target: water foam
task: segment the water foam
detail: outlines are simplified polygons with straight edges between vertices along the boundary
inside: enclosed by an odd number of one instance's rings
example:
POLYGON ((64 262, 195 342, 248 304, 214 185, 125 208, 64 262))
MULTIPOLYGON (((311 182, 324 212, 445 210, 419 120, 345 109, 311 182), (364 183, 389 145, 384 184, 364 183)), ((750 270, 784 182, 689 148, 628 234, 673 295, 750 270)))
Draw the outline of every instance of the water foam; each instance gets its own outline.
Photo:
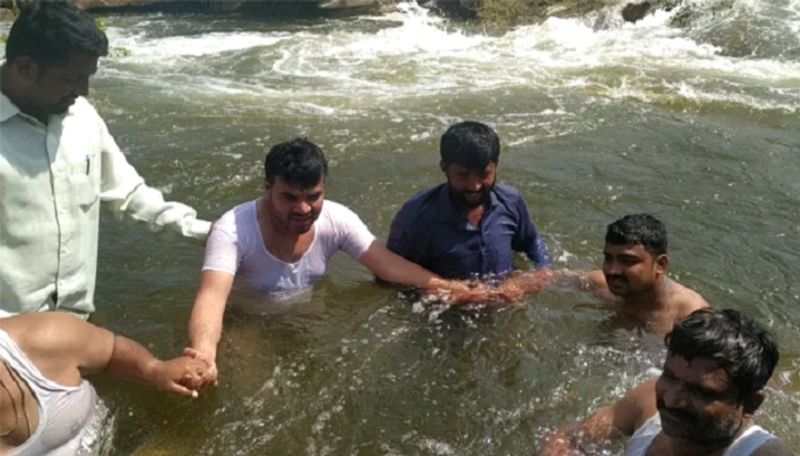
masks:
MULTIPOLYGON (((377 105, 391 113, 391 103, 418 97, 483 93, 494 90, 530 88, 559 100, 566 94, 616 101, 627 98, 658 103, 684 100, 696 104, 719 103, 752 109, 796 112, 800 107, 800 62, 775 56, 766 58, 728 55, 725 48, 707 39, 710 20, 701 20, 687 29, 670 25, 681 9, 654 12, 635 24, 598 19, 619 13, 612 9, 582 18, 550 18, 540 24, 521 26, 500 36, 468 33, 414 4, 401 4, 398 12, 360 22, 329 20, 335 28, 303 27, 293 32, 213 32, 189 36, 154 37, 134 27, 108 29, 113 44, 129 48, 130 54, 112 58, 112 70, 140 80, 150 78, 163 89, 193 92, 193 98, 228 96, 293 100, 293 104, 279 103, 291 111, 324 116, 338 115, 342 102, 354 113, 377 105), (387 24, 377 31, 363 29, 363 22, 381 23, 387 24), (141 64, 147 65, 148 74, 142 74, 141 64)), ((788 18, 775 25, 780 29, 800 27, 798 0, 789 0, 769 5, 763 0, 742 0, 716 24, 734 17, 766 18, 780 13, 788 18)))

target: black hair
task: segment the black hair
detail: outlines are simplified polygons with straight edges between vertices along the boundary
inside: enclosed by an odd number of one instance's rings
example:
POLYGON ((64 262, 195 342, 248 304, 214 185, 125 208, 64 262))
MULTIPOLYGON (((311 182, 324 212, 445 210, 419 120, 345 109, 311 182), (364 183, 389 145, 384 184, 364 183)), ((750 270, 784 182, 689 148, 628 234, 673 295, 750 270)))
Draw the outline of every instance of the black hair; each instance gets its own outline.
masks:
POLYGON ((296 139, 274 145, 268 152, 265 159, 265 177, 268 183, 273 184, 278 176, 288 184, 299 186, 304 189, 311 188, 327 177, 328 169, 328 163, 322 151, 318 146, 304 138, 296 138, 296 139))
POLYGON ((743 400, 752 393, 760 390, 764 387, 771 376, 779 358, 777 343, 771 335, 753 320, 732 309, 714 310, 706 308, 697 310, 675 325, 672 332, 665 337, 665 344, 670 355, 677 354, 689 361, 696 357, 711 359, 727 372, 737 389, 739 401, 743 400))
POLYGON ((34 2, 24 7, 10 29, 6 43, 6 60, 12 62, 21 56, 29 57, 38 64, 46 67, 60 65, 67 62, 71 54, 75 52, 97 57, 108 55, 108 41, 106 35, 99 29, 91 16, 80 10, 70 1, 59 0, 34 2))
POLYGON ((655 256, 667 253, 667 235, 666 230, 662 222, 649 214, 642 213, 627 215, 621 218, 608 225, 605 238, 605 242, 613 245, 641 245, 650 253, 655 256))
POLYGON ((491 163, 498 163, 500 151, 500 144, 499 137, 493 129, 482 123, 474 121, 465 121, 453 125, 442 135, 440 143, 441 161, 446 164, 459 164, 475 170, 483 170, 491 163))

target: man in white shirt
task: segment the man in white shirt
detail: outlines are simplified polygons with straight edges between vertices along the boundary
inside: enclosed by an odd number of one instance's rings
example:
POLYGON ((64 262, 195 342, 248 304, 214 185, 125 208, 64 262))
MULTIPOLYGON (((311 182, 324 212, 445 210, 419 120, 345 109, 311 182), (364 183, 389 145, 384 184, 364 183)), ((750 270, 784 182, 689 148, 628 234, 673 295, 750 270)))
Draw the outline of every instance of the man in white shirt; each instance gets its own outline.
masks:
POLYGON ((704 308, 694 312, 684 320, 675 324, 672 332, 665 339, 667 354, 660 377, 647 382, 632 390, 623 398, 611 406, 605 407, 575 426, 558 429, 549 435, 540 454, 546 456, 598 454, 597 442, 630 436, 625 456, 789 456, 793 454, 786 444, 754 423, 753 416, 765 399, 765 388, 779 359, 778 347, 772 336, 754 321, 731 309, 719 310, 704 308))
POLYGON ((365 266, 383 281, 419 287, 432 291, 446 291, 454 302, 467 288, 465 284, 442 280, 435 274, 391 252, 378 242, 358 216, 343 205, 324 199, 328 165, 321 148, 306 140, 296 139, 273 146, 266 156, 264 193, 261 198, 237 206, 222 216, 214 226, 208 240, 201 281, 189 324, 190 347, 186 354, 201 357, 211 365, 207 377, 208 383, 216 380, 216 352, 222 329, 223 316, 229 294, 234 287, 257 293, 283 297, 308 289, 325 274, 331 256, 340 249, 365 266))
POLYGON ((113 212, 146 222, 155 231, 167 228, 192 238, 205 239, 210 227, 209 222, 198 220, 194 209, 179 203, 165 202, 160 192, 147 186, 119 149, 102 119, 87 100, 89 79, 96 71, 98 58, 107 54, 107 38, 90 16, 80 11, 70 2, 41 2, 41 6, 24 9, 12 26, 6 42, 6 60, 1 68, 0 123, 0 316, 36 311, 65 310, 87 317, 94 309, 93 301, 96 275, 100 200, 104 201, 113 212))

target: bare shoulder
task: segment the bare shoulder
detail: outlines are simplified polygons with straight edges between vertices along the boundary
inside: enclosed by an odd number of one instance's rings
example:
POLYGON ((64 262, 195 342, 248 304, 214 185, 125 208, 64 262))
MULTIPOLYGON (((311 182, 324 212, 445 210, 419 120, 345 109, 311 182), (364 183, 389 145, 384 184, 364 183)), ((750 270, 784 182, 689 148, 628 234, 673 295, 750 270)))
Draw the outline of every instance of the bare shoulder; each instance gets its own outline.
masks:
POLYGON ((77 353, 102 345, 104 341, 98 336, 99 328, 72 315, 62 312, 44 312, 27 314, 4 319, 1 324, 0 328, 7 332, 26 356, 40 371, 46 378, 68 386, 74 386, 80 383, 80 376, 77 370, 77 353))
POLYGON ((696 310, 709 307, 708 303, 699 293, 675 281, 672 281, 674 288, 672 295, 673 302, 678 310, 679 316, 680 318, 684 318, 696 310))
POLYGON ((74 316, 63 312, 46 312, 42 313, 32 313, 20 315, 0 320, 0 329, 6 331, 23 351, 38 350, 43 346, 49 346, 57 344, 71 334, 82 331, 89 324, 74 316))
POLYGON ((783 442, 779 439, 775 438, 770 440, 753 452, 753 456, 792 456, 796 454, 783 442))
POLYGON ((634 431, 657 412, 655 388, 657 378, 653 378, 641 384, 630 391, 625 397, 626 405, 633 411, 634 431))
POLYGON ((603 272, 599 270, 594 270, 596 271, 591 271, 586 274, 586 277, 590 285, 591 286, 597 289, 607 289, 608 287, 603 272))
POLYGON ((609 407, 602 409, 593 418, 597 419, 599 417, 609 421, 613 428, 622 435, 629 436, 633 434, 643 423, 657 412, 655 400, 655 379, 651 379, 630 390, 623 398, 619 400, 609 407))

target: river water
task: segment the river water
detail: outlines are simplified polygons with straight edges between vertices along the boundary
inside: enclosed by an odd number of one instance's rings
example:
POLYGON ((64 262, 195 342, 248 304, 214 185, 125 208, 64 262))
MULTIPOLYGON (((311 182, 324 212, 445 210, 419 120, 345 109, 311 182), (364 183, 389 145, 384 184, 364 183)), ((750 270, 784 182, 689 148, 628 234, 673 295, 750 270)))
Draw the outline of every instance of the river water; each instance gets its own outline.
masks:
MULTIPOLYGON (((443 181, 438 168, 438 139, 449 124, 468 118, 494 125, 503 142, 498 179, 521 189, 559 267, 588 270, 599 267, 605 225, 622 214, 647 211, 665 220, 670 235, 671 275, 704 295, 713 306, 737 308, 771 327, 783 351, 766 403, 757 416, 760 422, 800 452, 800 140, 800 0, 735 0, 733 8, 713 12, 698 1, 688 26, 669 26, 675 13, 660 11, 633 26, 617 19, 621 5, 578 19, 555 19, 497 34, 440 20, 412 4, 385 16, 291 20, 260 20, 231 16, 130 15, 105 18, 114 53, 102 61, 90 95, 120 145, 148 182, 210 219, 259 194, 265 147, 301 135, 321 144, 332 164, 327 196, 354 209, 379 238, 385 239, 393 215, 411 194, 443 181)), ((592 297, 570 290, 551 289, 529 299, 525 308, 452 313, 399 296, 393 289, 375 284, 368 271, 341 254, 307 306, 294 312, 265 316, 228 314, 219 357, 220 385, 198 400, 184 401, 136 384, 97 380, 109 416, 100 434, 103 454, 335 454, 436 455, 535 454, 542 435, 620 397, 662 364, 661 341, 612 323, 612 314, 592 297)), ((105 215, 102 223, 96 322, 140 340, 162 357, 177 354, 183 346, 203 253, 202 245, 152 233, 105 215)), ((609 446, 601 454, 618 454, 621 446, 609 446)))

